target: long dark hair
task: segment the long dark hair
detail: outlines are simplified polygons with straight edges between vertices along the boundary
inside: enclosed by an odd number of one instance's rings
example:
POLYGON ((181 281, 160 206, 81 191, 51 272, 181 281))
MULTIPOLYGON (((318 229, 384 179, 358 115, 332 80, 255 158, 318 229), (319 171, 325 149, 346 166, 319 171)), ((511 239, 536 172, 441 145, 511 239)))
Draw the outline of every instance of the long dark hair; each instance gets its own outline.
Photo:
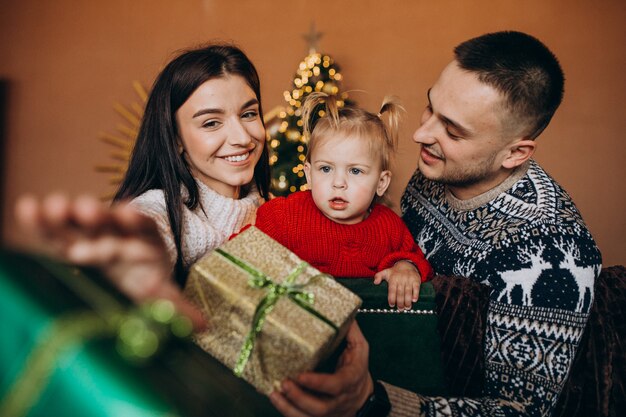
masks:
MULTIPOLYGON (((199 191, 189 168, 178 150, 178 127, 176 121, 176 112, 182 106, 198 87, 208 80, 233 75, 241 76, 254 92, 258 101, 261 121, 263 117, 261 106, 260 81, 254 65, 240 49, 232 45, 224 44, 215 44, 182 52, 167 65, 156 78, 148 99, 135 146, 131 156, 127 172, 113 200, 115 202, 134 198, 151 189, 161 189, 164 193, 170 226, 173 234, 177 253, 177 257, 174 271, 177 282, 182 286, 186 279, 186 273, 183 263, 181 238, 182 222, 182 205, 185 204, 191 211, 199 205, 199 191), (190 196, 184 201, 181 196, 181 185, 185 186, 190 196)), ((260 158, 254 169, 254 181, 261 196, 267 200, 269 196, 270 172, 268 147, 265 145, 260 158)))

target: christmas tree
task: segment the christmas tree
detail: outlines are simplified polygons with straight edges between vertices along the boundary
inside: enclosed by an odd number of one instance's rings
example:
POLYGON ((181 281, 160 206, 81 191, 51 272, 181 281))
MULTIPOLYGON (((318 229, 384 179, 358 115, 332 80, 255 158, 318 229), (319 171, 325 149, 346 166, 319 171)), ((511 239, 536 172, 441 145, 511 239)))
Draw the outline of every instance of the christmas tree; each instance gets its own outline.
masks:
MULTIPOLYGON (((307 150, 307 139, 303 134, 303 122, 301 118, 301 106, 308 95, 312 92, 322 92, 333 95, 336 99, 339 107, 351 104, 347 99, 347 93, 340 91, 342 76, 338 67, 330 56, 316 51, 316 43, 321 36, 312 24, 310 33, 305 37, 309 42, 309 53, 299 65, 293 83, 293 90, 284 92, 284 97, 287 104, 285 108, 281 110, 268 130, 268 140, 271 152, 270 161, 272 168, 272 178, 271 191, 276 196, 285 196, 293 192, 307 189, 306 181, 303 169, 307 150)), ((321 108, 316 114, 323 115, 321 108)))

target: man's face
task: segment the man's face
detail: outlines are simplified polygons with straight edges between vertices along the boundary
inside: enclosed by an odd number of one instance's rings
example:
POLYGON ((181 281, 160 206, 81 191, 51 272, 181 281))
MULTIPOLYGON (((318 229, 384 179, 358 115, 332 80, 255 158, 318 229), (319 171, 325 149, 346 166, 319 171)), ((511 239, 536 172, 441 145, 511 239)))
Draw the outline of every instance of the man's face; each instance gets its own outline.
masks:
POLYGON ((480 81, 474 73, 462 70, 454 60, 443 71, 439 79, 428 92, 428 104, 421 118, 421 125, 412 138, 421 145, 418 166, 422 174, 427 178, 447 185, 457 198, 468 199, 487 191, 501 182, 511 173, 501 166, 508 154, 508 147, 512 138, 505 136, 501 118, 506 117, 506 111, 502 109, 503 95, 492 87, 480 81))

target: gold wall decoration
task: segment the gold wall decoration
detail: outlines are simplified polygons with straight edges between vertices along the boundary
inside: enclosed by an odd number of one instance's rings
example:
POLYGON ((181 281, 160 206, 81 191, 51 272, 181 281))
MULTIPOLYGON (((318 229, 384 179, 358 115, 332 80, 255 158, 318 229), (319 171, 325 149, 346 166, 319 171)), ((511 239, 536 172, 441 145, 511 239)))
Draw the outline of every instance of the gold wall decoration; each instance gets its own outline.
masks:
MULTIPOLYGON (((96 171, 106 173, 110 175, 109 183, 117 188, 122 181, 126 172, 132 151, 137 138, 140 125, 148 95, 147 92, 140 82, 134 81, 132 85, 140 102, 132 102, 128 107, 118 103, 113 104, 114 110, 122 117, 124 121, 116 126, 117 133, 100 132, 97 137, 102 141, 114 147, 109 155, 113 162, 105 165, 98 165, 95 167, 96 171)), ((112 191, 102 197, 103 200, 111 200, 116 192, 112 191)))

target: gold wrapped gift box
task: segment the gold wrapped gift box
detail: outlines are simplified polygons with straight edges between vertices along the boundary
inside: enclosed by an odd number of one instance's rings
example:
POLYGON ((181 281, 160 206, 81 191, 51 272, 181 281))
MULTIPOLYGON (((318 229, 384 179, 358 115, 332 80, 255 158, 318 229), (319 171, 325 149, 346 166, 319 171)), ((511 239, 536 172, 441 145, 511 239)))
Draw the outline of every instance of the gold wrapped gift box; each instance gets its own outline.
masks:
POLYGON ((337 347, 361 303, 360 299, 329 276, 308 265, 290 251, 256 228, 251 227, 200 260, 191 269, 185 289, 185 295, 202 309, 208 322, 207 329, 194 337, 197 344, 263 393, 270 394, 283 379, 313 369, 337 347))

